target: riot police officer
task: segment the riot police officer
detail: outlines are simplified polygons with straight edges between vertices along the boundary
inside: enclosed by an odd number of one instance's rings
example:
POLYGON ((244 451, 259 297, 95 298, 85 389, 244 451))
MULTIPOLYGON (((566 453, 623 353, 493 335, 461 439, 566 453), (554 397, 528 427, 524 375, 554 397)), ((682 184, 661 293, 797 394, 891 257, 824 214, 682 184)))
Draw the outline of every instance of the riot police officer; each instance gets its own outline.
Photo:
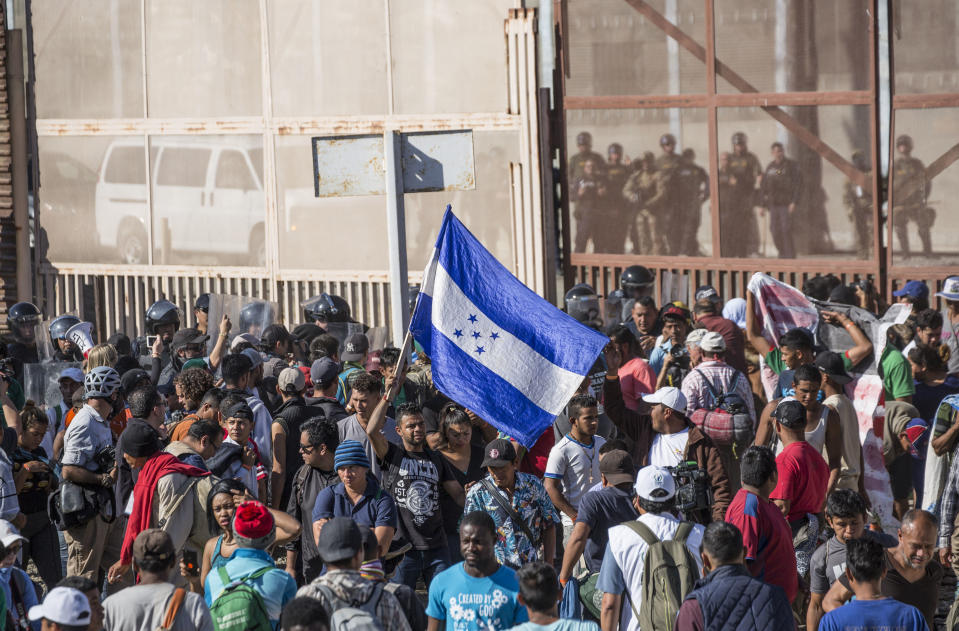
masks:
POLYGON ((924 254, 928 256, 931 252, 931 228, 935 220, 935 211, 926 206, 931 187, 924 164, 916 158, 912 157, 913 141, 909 135, 900 135, 896 141, 896 150, 901 155, 894 161, 893 196, 893 224, 899 243, 902 256, 908 256, 910 252, 908 229, 909 222, 916 222, 924 254))
POLYGON ((753 209, 756 204, 757 185, 762 173, 762 167, 757 157, 748 150, 746 133, 737 132, 732 135, 733 153, 729 156, 728 169, 728 181, 730 185, 730 194, 720 198, 720 215, 722 247, 724 256, 744 257, 757 252, 759 241, 757 222, 753 209))
POLYGON ((275 320, 275 314, 272 306, 269 302, 261 301, 255 301, 247 304, 240 310, 239 317, 239 325, 240 333, 250 333, 259 338, 263 332, 275 320))
POLYGON ((82 362, 84 358, 78 346, 68 339, 67 334, 70 328, 82 321, 74 315, 62 315, 53 320, 49 328, 50 339, 54 350, 53 356, 53 360, 59 362, 82 362))
MULTIPOLYGON (((642 265, 633 265, 625 268, 619 278, 620 287, 612 292, 607 298, 607 309, 611 305, 618 305, 622 311, 618 315, 617 323, 622 323, 630 318, 634 304, 638 299, 651 296, 654 290, 655 276, 649 269, 642 265)), ((608 318, 612 315, 607 313, 608 318)))
MULTIPOLYGON (((342 297, 325 293, 312 297, 301 304, 306 322, 313 323, 326 330, 328 323, 333 322, 345 323, 351 321, 351 317, 349 304, 342 297)), ((411 292, 411 302, 413 297, 411 292)))
POLYGON ((40 310, 33 304, 29 302, 18 302, 11 307, 7 314, 7 319, 10 329, 10 339, 6 346, 7 356, 12 359, 16 373, 15 378, 23 384, 23 364, 40 362, 37 349, 36 328, 40 322, 41 316, 40 310))
POLYGON ((140 360, 141 366, 148 370, 152 369, 152 361, 151 356, 157 348, 148 343, 147 336, 156 336, 160 348, 158 353, 160 361, 161 370, 170 363, 170 347, 175 333, 180 327, 180 313, 176 305, 164 298, 152 304, 145 313, 145 329, 148 335, 137 338, 136 345, 141 355, 140 360))
POLYGON ((600 316, 599 300, 597 294, 589 284, 579 283, 569 290, 564 297, 567 313, 575 319, 585 325, 596 330, 601 330, 602 324, 600 316))
POLYGON ((630 173, 629 167, 624 161, 623 146, 618 143, 612 143, 608 148, 608 161, 606 165, 606 184, 607 194, 605 199, 604 230, 599 231, 598 237, 600 244, 597 250, 603 252, 619 254, 624 253, 625 240, 627 232, 622 229, 624 223, 628 225, 634 217, 623 194, 624 188, 630 173))
POLYGON ((843 202, 847 210, 849 219, 854 226, 856 237, 856 250, 858 258, 863 259, 870 257, 872 241, 873 211, 873 202, 871 184, 872 177, 870 164, 868 158, 864 152, 857 150, 852 155, 853 165, 865 175, 866 186, 861 186, 850 179, 845 180, 843 202))
POLYGON ((198 296, 194 303, 193 309, 196 322, 196 329, 205 334, 208 333, 208 318, 210 303, 210 293, 205 293, 198 296))

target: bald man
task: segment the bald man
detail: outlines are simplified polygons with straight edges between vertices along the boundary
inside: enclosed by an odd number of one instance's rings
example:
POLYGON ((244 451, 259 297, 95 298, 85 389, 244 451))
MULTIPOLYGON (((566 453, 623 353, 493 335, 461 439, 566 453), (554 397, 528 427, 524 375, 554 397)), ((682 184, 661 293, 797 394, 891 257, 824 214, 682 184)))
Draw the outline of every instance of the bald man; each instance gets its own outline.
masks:
MULTIPOLYGON (((899 545, 885 551, 888 570, 881 583, 882 595, 916 607, 925 619, 929 629, 935 628, 933 621, 939 598, 939 588, 943 575, 943 568, 936 559, 936 544, 938 533, 938 523, 934 515, 924 510, 912 509, 905 514, 898 532, 899 545)), ((853 595, 847 578, 843 576, 835 581, 823 600, 823 610, 828 612, 848 601, 853 595)))

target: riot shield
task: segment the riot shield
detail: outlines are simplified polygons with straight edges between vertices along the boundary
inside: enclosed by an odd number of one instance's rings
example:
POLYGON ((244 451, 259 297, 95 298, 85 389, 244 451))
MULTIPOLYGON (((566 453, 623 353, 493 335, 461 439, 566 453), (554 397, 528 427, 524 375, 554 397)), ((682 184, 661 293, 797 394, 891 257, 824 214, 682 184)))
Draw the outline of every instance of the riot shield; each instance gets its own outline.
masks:
POLYGON ((218 337, 219 331, 219 325, 223 315, 229 316, 232 326, 229 337, 230 342, 237 335, 241 333, 251 333, 258 338, 262 335, 263 330, 275 321, 277 310, 276 303, 254 298, 224 294, 210 294, 208 321, 209 348, 211 351, 218 337))
POLYGON ((54 345, 50 337, 50 326, 55 319, 63 315, 75 315, 71 312, 66 312, 38 323, 36 331, 36 345, 38 358, 41 363, 51 362, 54 361, 54 353, 58 350, 54 345))
MULTIPOLYGON (((24 364, 24 381, 23 386, 25 398, 30 399, 40 405, 51 407, 60 403, 62 399, 58 384, 59 377, 64 369, 72 367, 80 368, 80 363, 74 362, 48 362, 35 364, 24 364)), ((72 402, 65 402, 69 408, 72 402)))
MULTIPOLYGON (((363 334, 364 324, 350 322, 344 323, 338 322, 332 323, 327 323, 326 332, 336 338, 339 343, 338 351, 342 353, 344 344, 349 337, 354 334, 363 334)), ((373 348, 371 343, 370 349, 373 348)))

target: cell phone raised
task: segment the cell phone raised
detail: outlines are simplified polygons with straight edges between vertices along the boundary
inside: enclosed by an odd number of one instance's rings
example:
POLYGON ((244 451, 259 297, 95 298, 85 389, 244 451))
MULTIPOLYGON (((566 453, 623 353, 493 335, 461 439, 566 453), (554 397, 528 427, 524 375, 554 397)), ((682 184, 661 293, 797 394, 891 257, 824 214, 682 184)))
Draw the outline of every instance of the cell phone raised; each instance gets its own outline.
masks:
POLYGON ((196 551, 185 549, 183 552, 183 561, 187 571, 192 576, 199 576, 200 569, 199 567, 198 556, 196 551))

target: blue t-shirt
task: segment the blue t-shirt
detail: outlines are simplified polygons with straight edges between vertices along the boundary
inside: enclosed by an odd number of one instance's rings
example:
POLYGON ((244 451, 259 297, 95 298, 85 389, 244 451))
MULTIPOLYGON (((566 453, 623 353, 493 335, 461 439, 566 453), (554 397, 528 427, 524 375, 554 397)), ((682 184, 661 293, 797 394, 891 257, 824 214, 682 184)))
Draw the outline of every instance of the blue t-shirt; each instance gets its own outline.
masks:
POLYGON ((928 627, 922 615, 916 607, 902 603, 892 598, 868 601, 854 600, 825 614, 819 626, 819 631, 927 631, 928 627))
POLYGON ((447 631, 504 631, 528 620, 526 608, 518 603, 518 582, 515 571, 503 565, 489 577, 477 578, 467 575, 461 562, 435 576, 429 587, 429 600, 426 612, 429 617, 445 622, 443 628, 447 631))
POLYGON ((381 489, 378 483, 372 476, 368 476, 366 490, 362 498, 355 505, 349 500, 343 482, 324 489, 317 495, 312 514, 313 521, 335 517, 348 517, 352 519, 359 525, 364 525, 371 528, 382 526, 397 527, 397 508, 394 500, 386 491, 381 489))
POLYGON ((513 627, 512 631, 599 631, 600 627, 595 622, 564 619, 560 619, 549 625, 540 625, 529 622, 513 627))
POLYGON ((589 572, 599 572, 608 540, 609 529, 624 522, 634 520, 638 517, 629 493, 611 486, 586 493, 581 499, 576 521, 584 523, 590 527, 590 533, 586 544, 584 557, 589 572))

